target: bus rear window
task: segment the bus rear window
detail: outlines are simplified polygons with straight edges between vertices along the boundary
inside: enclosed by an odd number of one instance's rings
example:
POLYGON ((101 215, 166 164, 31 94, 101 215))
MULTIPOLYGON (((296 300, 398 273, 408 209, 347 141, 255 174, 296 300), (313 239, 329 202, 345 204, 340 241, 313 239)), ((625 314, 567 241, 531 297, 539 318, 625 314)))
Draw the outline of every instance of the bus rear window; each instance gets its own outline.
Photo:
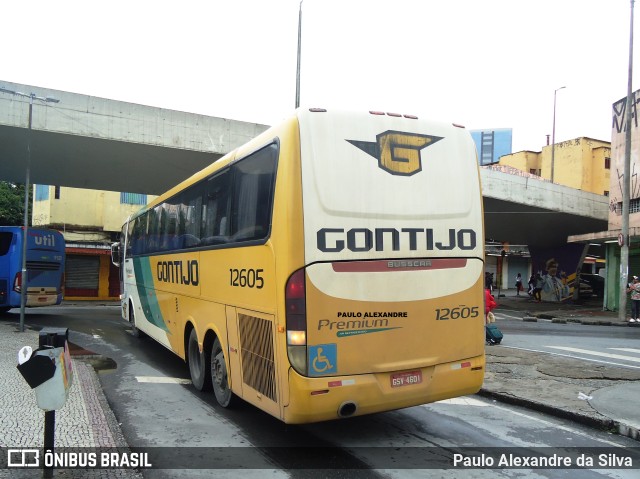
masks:
POLYGON ((9 250, 12 241, 13 235, 13 233, 9 232, 0 232, 0 256, 3 256, 7 254, 9 250))

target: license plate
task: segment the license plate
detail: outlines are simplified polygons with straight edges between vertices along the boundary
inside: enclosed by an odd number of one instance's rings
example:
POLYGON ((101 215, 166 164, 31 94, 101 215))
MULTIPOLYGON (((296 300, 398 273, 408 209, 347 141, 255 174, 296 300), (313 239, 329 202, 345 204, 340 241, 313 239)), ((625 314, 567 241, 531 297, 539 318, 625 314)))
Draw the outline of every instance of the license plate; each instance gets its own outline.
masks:
POLYGON ((418 384, 422 382, 422 373, 420 370, 407 372, 397 373, 391 375, 391 387, 398 387, 418 384))

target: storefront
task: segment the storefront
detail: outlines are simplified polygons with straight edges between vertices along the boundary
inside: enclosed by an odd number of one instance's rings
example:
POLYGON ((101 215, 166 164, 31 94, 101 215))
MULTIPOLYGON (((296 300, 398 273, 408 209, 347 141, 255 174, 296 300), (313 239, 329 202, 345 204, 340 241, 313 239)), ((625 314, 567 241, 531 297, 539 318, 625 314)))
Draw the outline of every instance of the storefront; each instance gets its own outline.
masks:
POLYGON ((118 268, 111 263, 110 256, 110 249, 108 245, 97 244, 67 243, 66 252, 65 285, 65 299, 70 300, 117 300, 119 295, 119 289, 118 268))

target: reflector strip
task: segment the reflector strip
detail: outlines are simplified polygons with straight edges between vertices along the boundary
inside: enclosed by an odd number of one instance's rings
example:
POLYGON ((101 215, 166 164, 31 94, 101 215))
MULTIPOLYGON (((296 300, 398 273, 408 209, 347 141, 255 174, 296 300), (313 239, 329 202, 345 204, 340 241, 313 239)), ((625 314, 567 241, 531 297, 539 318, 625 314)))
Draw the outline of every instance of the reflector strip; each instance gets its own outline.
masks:
POLYGON ((457 370, 458 369, 469 367, 471 367, 471 362, 462 362, 464 363, 453 364, 451 365, 451 369, 457 370))
POLYGON ((464 268, 467 264, 467 258, 457 258, 453 259, 425 259, 391 260, 361 261, 339 262, 332 263, 332 267, 335 272, 388 272, 405 271, 428 270, 445 269, 464 268))
POLYGON ((345 380, 331 381, 328 383, 328 387, 337 387, 355 385, 355 380, 353 379, 348 379, 350 380, 345 380))

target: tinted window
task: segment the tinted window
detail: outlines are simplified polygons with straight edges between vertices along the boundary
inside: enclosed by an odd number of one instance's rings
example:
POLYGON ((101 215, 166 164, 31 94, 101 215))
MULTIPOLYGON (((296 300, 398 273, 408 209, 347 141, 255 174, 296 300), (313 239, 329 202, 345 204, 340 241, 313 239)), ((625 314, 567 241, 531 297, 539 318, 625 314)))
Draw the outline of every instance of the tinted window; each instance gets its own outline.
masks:
POLYGON ((213 246, 266 239, 270 233, 275 186, 278 146, 274 143, 236 162, 230 167, 199 183, 195 184, 138 217, 130 225, 130 253, 134 255, 192 248, 202 246, 213 246))
POLYGON ((13 236, 13 233, 9 232, 0 232, 0 256, 3 256, 7 254, 9 250, 13 236))
POLYGON ((270 230, 274 194, 277 159, 277 145, 273 143, 233 165, 234 185, 231 214, 232 222, 231 236, 233 242, 262 239, 266 238, 270 230))
POLYGON ((205 190, 205 199, 203 203, 202 213, 202 245, 208 245, 223 244, 229 242, 229 237, 230 221, 229 221, 230 179, 231 175, 228 170, 211 177, 206 183, 205 190))

